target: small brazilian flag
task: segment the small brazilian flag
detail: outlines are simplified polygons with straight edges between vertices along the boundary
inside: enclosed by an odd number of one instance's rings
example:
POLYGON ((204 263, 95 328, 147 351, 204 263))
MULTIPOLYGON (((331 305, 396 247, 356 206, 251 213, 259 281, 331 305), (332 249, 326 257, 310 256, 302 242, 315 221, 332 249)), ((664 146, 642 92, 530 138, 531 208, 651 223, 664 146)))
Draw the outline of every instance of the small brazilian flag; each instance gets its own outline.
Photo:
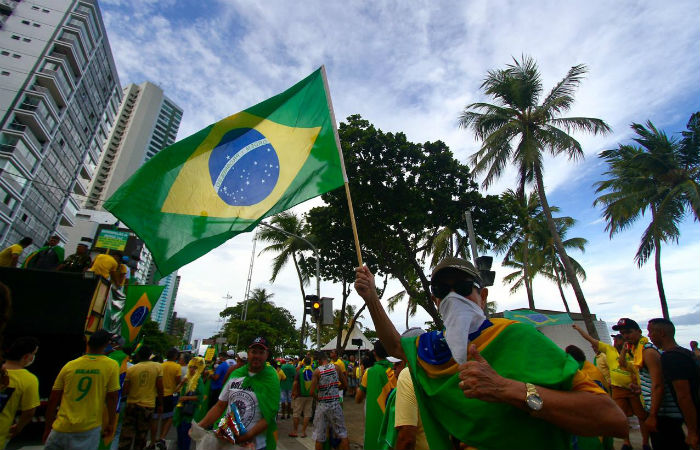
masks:
POLYGON ((263 219, 343 185, 344 181, 341 156, 323 67, 284 92, 209 126, 163 150, 145 164, 109 198, 104 207, 122 221, 143 240, 151 252, 160 273, 164 276, 205 254, 238 234, 252 230, 263 219))
POLYGON ((130 345, 135 342, 143 325, 150 315, 151 311, 160 297, 165 287, 158 285, 128 285, 121 327, 121 335, 125 340, 125 345, 130 345))

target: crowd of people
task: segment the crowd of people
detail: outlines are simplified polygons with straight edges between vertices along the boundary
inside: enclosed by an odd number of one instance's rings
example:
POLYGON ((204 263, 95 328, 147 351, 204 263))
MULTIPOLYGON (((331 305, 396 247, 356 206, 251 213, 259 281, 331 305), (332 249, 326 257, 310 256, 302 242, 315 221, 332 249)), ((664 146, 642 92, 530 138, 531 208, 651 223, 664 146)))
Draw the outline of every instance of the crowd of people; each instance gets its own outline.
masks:
MULTIPOLYGON (((311 426, 316 448, 350 448, 344 413, 345 396, 364 404, 364 449, 541 448, 612 449, 613 436, 623 440, 622 450, 631 449, 629 417, 634 416, 640 424, 644 449, 698 449, 699 351, 695 341, 689 350, 676 344, 674 323, 666 319, 649 320, 645 337, 637 321, 623 317, 614 325, 613 346, 601 341, 576 324, 572 328, 591 344, 596 357, 588 362, 584 350, 574 345, 561 349, 531 325, 485 315, 488 292, 473 264, 458 258, 445 258, 431 273, 431 294, 444 324, 444 330, 427 332, 415 327, 399 335, 379 301, 373 276, 367 267, 357 268, 355 289, 366 303, 379 337, 371 352, 363 355, 317 352, 298 357, 273 358, 266 337, 256 336, 244 351, 224 350, 211 362, 171 348, 162 358, 144 344, 132 354, 120 336, 101 329, 88 337, 86 354, 65 364, 56 377, 45 409, 45 449, 164 449, 170 428, 175 427, 177 449, 190 450, 193 440, 200 442, 198 448, 210 448, 207 440, 215 439, 217 448, 275 449, 278 438, 277 422, 292 419, 291 437, 306 437, 311 426)), ((39 404, 39 381, 27 368, 41 355, 37 339, 27 337, 14 340, 5 347, 3 369, 7 376, 0 389, 0 449, 30 424, 39 404)))
POLYGON ((82 241, 77 244, 75 253, 65 257, 65 250, 60 244, 60 236, 54 235, 47 240, 45 245, 27 255, 20 265, 20 259, 25 249, 33 243, 33 239, 29 237, 24 237, 17 243, 9 246, 0 251, 0 267, 19 267, 29 269, 51 271, 59 271, 75 273, 93 272, 109 280, 112 286, 118 289, 123 286, 129 277, 130 271, 128 265, 129 257, 118 251, 113 250, 98 254, 93 260, 90 255, 90 246, 88 242, 82 241))

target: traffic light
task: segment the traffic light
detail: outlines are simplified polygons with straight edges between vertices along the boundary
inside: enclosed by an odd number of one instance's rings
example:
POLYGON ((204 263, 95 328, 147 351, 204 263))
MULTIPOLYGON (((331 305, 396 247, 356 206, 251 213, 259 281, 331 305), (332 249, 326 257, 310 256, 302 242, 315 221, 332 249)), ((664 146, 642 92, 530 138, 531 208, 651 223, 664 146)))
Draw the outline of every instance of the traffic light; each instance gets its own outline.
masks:
POLYGON ((476 264, 479 271, 482 279, 484 283, 484 287, 493 286, 495 279, 495 272, 490 270, 492 266, 493 260, 493 256, 481 256, 476 259, 476 264))
POLYGON ((305 305, 307 304, 310 309, 311 321, 317 323, 321 317, 322 303, 317 295, 305 295, 305 305))
POLYGON ((311 316, 312 312, 312 301, 313 303, 312 297, 314 297, 315 296, 306 295, 304 301, 304 313, 307 315, 311 316))

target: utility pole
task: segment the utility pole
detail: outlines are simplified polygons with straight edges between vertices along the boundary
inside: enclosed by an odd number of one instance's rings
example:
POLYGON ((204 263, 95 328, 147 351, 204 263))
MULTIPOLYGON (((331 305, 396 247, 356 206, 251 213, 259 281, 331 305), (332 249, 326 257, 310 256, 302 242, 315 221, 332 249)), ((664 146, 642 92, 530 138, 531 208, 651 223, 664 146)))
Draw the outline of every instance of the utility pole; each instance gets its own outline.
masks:
MULTIPOLYGON (((241 320, 244 321, 247 319, 247 312, 249 300, 250 287, 251 283, 253 269, 255 257, 256 244, 258 236, 257 232, 255 232, 253 240, 253 244, 250 263, 249 266, 248 276, 244 296, 244 303, 241 314, 241 320)), ((239 346, 240 332, 237 334, 236 347, 235 345, 236 351, 239 351, 238 344, 239 346)))
MULTIPOLYGON (((273 226, 263 222, 259 222, 259 224, 268 228, 273 229, 286 235, 292 237, 297 238, 301 240, 311 247, 315 255, 316 259, 316 294, 319 300, 321 299, 320 294, 320 256, 317 249, 311 242, 304 238, 300 236, 294 234, 275 226, 273 226)), ((317 321, 316 332, 316 341, 317 349, 321 349, 320 335, 320 331, 321 323, 317 321)))
POLYGON ((470 245, 472 256, 473 263, 476 268, 477 266, 477 260, 478 256, 474 231, 471 214, 471 210, 466 210, 464 214, 467 225, 468 232, 470 245))

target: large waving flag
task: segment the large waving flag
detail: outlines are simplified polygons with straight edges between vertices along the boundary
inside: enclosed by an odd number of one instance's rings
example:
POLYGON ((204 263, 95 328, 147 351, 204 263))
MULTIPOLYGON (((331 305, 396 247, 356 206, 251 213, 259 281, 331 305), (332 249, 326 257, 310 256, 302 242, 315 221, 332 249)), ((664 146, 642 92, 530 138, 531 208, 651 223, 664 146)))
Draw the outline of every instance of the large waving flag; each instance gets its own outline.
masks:
POLYGON ((504 318, 518 321, 523 323, 527 323, 536 327, 556 325, 569 325, 573 323, 573 321, 568 313, 556 314, 545 314, 535 311, 524 309, 519 309, 517 310, 508 310, 504 311, 504 318))
POLYGON ((151 311, 160 297, 165 287, 158 285, 129 285, 127 291, 121 327, 121 334, 125 341, 125 345, 131 345, 137 338, 142 326, 150 315, 151 311))
POLYGON ((113 194, 104 206, 129 227, 145 242, 163 276, 196 259, 240 233, 252 230, 259 221, 343 185, 344 180, 340 150, 323 67, 282 93, 220 121, 164 149, 142 167, 113 194))

